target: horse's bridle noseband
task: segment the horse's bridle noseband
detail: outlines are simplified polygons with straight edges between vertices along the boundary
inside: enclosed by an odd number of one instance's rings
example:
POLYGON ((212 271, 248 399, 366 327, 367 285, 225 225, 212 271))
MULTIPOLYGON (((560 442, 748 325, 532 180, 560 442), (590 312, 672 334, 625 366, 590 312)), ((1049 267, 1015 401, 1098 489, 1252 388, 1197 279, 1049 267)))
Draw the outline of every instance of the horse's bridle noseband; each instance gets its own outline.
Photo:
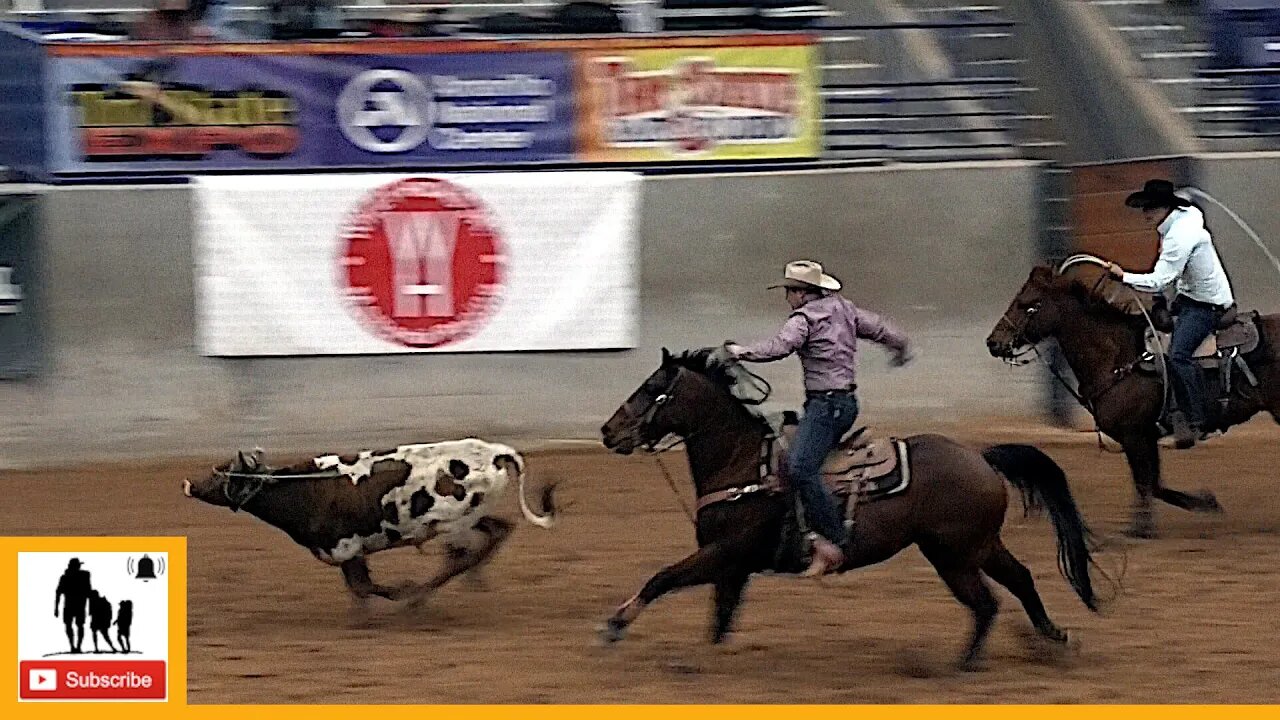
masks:
POLYGON ((1022 322, 1016 325, 1008 318, 1007 313, 1000 318, 1001 322, 1008 324, 1014 331, 1014 336, 1011 345, 1011 354, 1007 357, 1000 358, 1005 362, 1014 366, 1024 366, 1035 361, 1032 358, 1021 360, 1029 354, 1035 352, 1037 343, 1033 343, 1025 337, 1026 329, 1034 315, 1040 311, 1041 302, 1037 301, 1025 309, 1022 322), (1027 348, 1020 351, 1016 348, 1027 348))

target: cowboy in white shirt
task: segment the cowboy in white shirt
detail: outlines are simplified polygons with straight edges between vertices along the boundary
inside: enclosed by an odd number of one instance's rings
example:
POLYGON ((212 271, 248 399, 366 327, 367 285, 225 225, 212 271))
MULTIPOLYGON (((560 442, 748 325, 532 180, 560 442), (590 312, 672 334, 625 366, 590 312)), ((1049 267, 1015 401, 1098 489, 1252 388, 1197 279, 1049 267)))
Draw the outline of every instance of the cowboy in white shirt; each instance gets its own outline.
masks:
POLYGON ((1142 210, 1146 219, 1159 233, 1161 240, 1160 255, 1152 271, 1145 274, 1128 273, 1113 262, 1110 274, 1127 284, 1146 292, 1159 292, 1176 280, 1177 295, 1172 307, 1175 323, 1170 346, 1172 376, 1177 409, 1171 417, 1178 448, 1190 448, 1199 439, 1203 439, 1205 398, 1204 385, 1199 366, 1193 360, 1194 351, 1216 327, 1218 320, 1235 302, 1229 281, 1205 224, 1203 213, 1187 200, 1175 194, 1173 183, 1158 179, 1148 181, 1142 190, 1126 198, 1126 206, 1142 210))

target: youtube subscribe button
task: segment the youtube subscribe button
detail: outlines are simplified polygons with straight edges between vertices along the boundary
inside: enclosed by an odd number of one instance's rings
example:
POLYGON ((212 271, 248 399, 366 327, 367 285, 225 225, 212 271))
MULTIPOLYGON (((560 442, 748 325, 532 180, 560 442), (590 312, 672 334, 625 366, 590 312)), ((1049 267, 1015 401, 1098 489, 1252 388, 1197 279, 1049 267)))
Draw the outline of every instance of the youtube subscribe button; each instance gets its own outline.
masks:
POLYGON ((79 661, 25 661, 20 664, 20 698, 24 700, 162 700, 167 697, 166 662, 157 660, 79 661))

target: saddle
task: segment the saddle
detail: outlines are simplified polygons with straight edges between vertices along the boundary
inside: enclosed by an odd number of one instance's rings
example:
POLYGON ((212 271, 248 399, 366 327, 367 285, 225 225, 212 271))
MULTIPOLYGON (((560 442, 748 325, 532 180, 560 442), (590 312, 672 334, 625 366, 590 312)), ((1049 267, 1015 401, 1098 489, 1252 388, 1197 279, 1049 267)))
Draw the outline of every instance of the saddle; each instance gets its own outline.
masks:
MULTIPOLYGON (((1259 313, 1256 309, 1241 313, 1236 305, 1232 305, 1219 320, 1214 331, 1201 343, 1192 356, 1205 372, 1207 400, 1210 404, 1224 408, 1231 397, 1237 371, 1253 387, 1258 387, 1258 380, 1244 357, 1260 348, 1262 337, 1258 324, 1259 313)), ((1144 337, 1146 350, 1137 366, 1145 372, 1158 373, 1157 358, 1162 356, 1167 359, 1170 349, 1174 320, 1162 297, 1157 297, 1151 312, 1151 318, 1155 333, 1149 327, 1144 337)), ((1161 419, 1161 424, 1168 425, 1167 417, 1161 419)))
MULTIPOLYGON (((1241 313, 1236 305, 1232 305, 1219 320, 1213 333, 1204 340, 1193 355, 1201 365, 1207 369, 1216 368, 1224 355, 1236 356, 1248 354, 1256 350, 1261 341, 1261 334, 1257 324, 1259 312, 1254 310, 1241 313)), ((1158 301, 1151 314, 1152 322, 1158 334, 1159 348, 1163 353, 1168 354, 1173 326, 1173 317, 1163 303, 1158 301)), ((1150 329, 1147 336, 1149 349, 1152 341, 1150 329)))
MULTIPOLYGON (((866 438, 866 427, 852 428, 838 442, 836 448, 829 453, 821 469, 824 482, 834 497, 851 499, 851 505, 856 502, 882 499, 903 492, 909 486, 910 478, 906 445, 900 440, 890 437, 866 438)), ((785 413, 781 433, 785 449, 793 444, 799 421, 794 413, 785 413)), ((779 477, 788 488, 789 481, 784 472, 778 472, 779 477)), ((785 468, 785 450, 780 455, 780 465, 785 468)), ((852 517, 852 506, 846 516, 852 517)))
MULTIPOLYGON (((892 437, 868 438, 866 426, 850 429, 838 442, 836 449, 829 454, 822 468, 824 482, 838 501, 842 501, 846 527, 852 529, 859 505, 899 495, 909 488, 911 480, 911 466, 906 442, 892 437)), ((812 545, 808 537, 799 498, 793 494, 783 523, 781 536, 771 570, 780 573, 797 573, 809 565, 812 545)), ((779 428, 780 452, 773 454, 773 473, 779 480, 784 492, 790 492, 790 482, 785 473, 785 458, 787 450, 794 442, 798 424, 798 414, 786 410, 779 428)))

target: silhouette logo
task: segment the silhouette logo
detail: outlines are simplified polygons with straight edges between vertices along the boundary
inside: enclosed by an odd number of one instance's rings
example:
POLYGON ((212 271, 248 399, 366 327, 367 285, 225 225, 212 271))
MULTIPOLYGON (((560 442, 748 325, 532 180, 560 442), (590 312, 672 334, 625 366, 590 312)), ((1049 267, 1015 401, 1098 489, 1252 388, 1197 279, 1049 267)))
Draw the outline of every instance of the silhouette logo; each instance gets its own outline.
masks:
POLYGON ((18 593, 18 650, 21 682, 19 700, 167 700, 168 612, 167 553, 136 554, 101 552, 75 553, 19 552, 18 593))

